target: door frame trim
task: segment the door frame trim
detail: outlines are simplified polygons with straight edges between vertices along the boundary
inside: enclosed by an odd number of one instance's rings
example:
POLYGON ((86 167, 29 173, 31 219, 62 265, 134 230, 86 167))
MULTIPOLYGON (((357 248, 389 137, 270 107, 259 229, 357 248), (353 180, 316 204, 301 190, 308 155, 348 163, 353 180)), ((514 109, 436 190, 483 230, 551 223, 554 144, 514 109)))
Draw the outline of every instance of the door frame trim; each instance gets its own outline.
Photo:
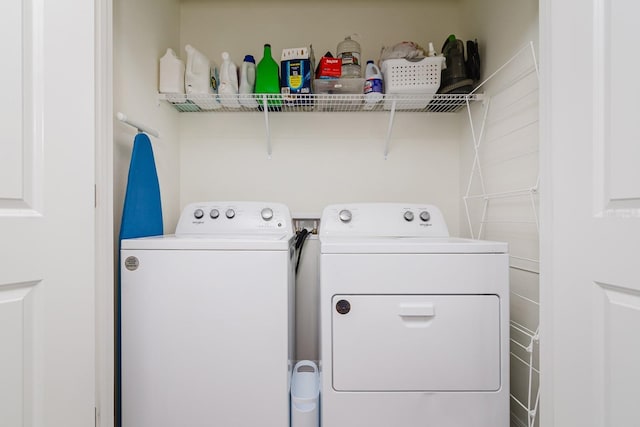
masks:
POLYGON ((551 103, 552 95, 551 86, 553 69, 551 62, 553 45, 552 34, 552 0, 539 0, 539 54, 540 60, 539 77, 540 81, 539 120, 539 147, 540 191, 539 205, 540 213, 539 249, 540 255, 540 279, 539 283, 540 315, 540 369, 543 374, 540 377, 540 400, 539 407, 543 408, 540 413, 539 424, 548 427, 555 427, 554 390, 553 379, 554 375, 553 306, 553 278, 554 270, 553 231, 554 225, 552 191, 553 186, 551 124, 553 111, 551 103))
POLYGON ((113 427, 115 422, 115 326, 114 308, 115 260, 113 193, 113 64, 113 0, 94 0, 95 16, 95 109, 96 113, 95 142, 95 234, 96 241, 95 278, 95 323, 96 409, 96 427, 113 427))

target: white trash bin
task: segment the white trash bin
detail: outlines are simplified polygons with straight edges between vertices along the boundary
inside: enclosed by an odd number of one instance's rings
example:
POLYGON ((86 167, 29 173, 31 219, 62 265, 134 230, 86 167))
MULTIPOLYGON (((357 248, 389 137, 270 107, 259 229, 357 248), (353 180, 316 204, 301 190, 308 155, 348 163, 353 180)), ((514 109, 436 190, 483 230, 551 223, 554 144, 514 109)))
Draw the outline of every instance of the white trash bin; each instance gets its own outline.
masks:
POLYGON ((314 362, 306 360, 298 362, 294 367, 291 384, 291 427, 319 427, 319 405, 320 383, 318 367, 314 362))

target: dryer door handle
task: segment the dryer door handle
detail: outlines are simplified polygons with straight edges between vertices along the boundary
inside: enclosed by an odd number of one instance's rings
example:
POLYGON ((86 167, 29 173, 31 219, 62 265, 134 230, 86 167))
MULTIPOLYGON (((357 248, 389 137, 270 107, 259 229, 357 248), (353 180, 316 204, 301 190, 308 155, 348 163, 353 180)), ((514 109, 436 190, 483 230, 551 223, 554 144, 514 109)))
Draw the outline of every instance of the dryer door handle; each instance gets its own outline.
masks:
POLYGON ((404 318, 407 317, 431 317, 435 316, 435 308, 433 303, 424 303, 420 304, 400 304, 399 309, 399 316, 404 318))

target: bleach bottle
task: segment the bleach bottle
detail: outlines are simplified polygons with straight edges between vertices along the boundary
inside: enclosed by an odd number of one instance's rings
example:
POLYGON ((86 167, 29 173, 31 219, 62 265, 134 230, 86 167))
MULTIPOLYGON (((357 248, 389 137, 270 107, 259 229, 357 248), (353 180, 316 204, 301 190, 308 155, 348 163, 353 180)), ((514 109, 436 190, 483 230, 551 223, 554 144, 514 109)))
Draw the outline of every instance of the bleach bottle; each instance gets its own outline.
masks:
POLYGON ((178 94, 185 94, 185 65, 183 61, 179 59, 174 51, 170 48, 168 48, 165 55, 160 59, 159 80, 159 93, 178 94))
POLYGON ((248 108, 257 108, 258 104, 253 95, 255 90, 256 69, 255 58, 251 55, 246 55, 242 64, 240 75, 240 83, 239 90, 240 98, 239 100, 241 105, 248 108))
POLYGON ((187 53, 187 61, 185 75, 185 87, 187 95, 187 99, 205 110, 218 109, 220 105, 214 95, 217 90, 217 69, 205 55, 190 45, 186 45, 185 49, 187 53))
POLYGON ((374 108, 377 103, 383 99, 383 84, 382 75, 379 69, 372 60, 368 60, 366 65, 364 91, 365 104, 364 108, 369 110, 374 108))
POLYGON ((230 56, 228 52, 222 52, 222 62, 220 70, 220 80, 218 92, 220 100, 223 106, 229 108, 239 108, 240 104, 237 96, 239 91, 238 82, 237 66, 231 61, 230 56))

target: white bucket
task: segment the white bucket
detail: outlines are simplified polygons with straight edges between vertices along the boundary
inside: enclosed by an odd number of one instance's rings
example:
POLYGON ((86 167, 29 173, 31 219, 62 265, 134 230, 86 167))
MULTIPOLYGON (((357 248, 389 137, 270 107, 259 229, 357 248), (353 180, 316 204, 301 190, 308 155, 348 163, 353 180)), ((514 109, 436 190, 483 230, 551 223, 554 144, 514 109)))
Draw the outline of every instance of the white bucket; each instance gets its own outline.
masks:
POLYGON ((314 362, 306 360, 298 362, 294 367, 291 384, 291 427, 319 427, 319 407, 320 381, 318 367, 314 362))

